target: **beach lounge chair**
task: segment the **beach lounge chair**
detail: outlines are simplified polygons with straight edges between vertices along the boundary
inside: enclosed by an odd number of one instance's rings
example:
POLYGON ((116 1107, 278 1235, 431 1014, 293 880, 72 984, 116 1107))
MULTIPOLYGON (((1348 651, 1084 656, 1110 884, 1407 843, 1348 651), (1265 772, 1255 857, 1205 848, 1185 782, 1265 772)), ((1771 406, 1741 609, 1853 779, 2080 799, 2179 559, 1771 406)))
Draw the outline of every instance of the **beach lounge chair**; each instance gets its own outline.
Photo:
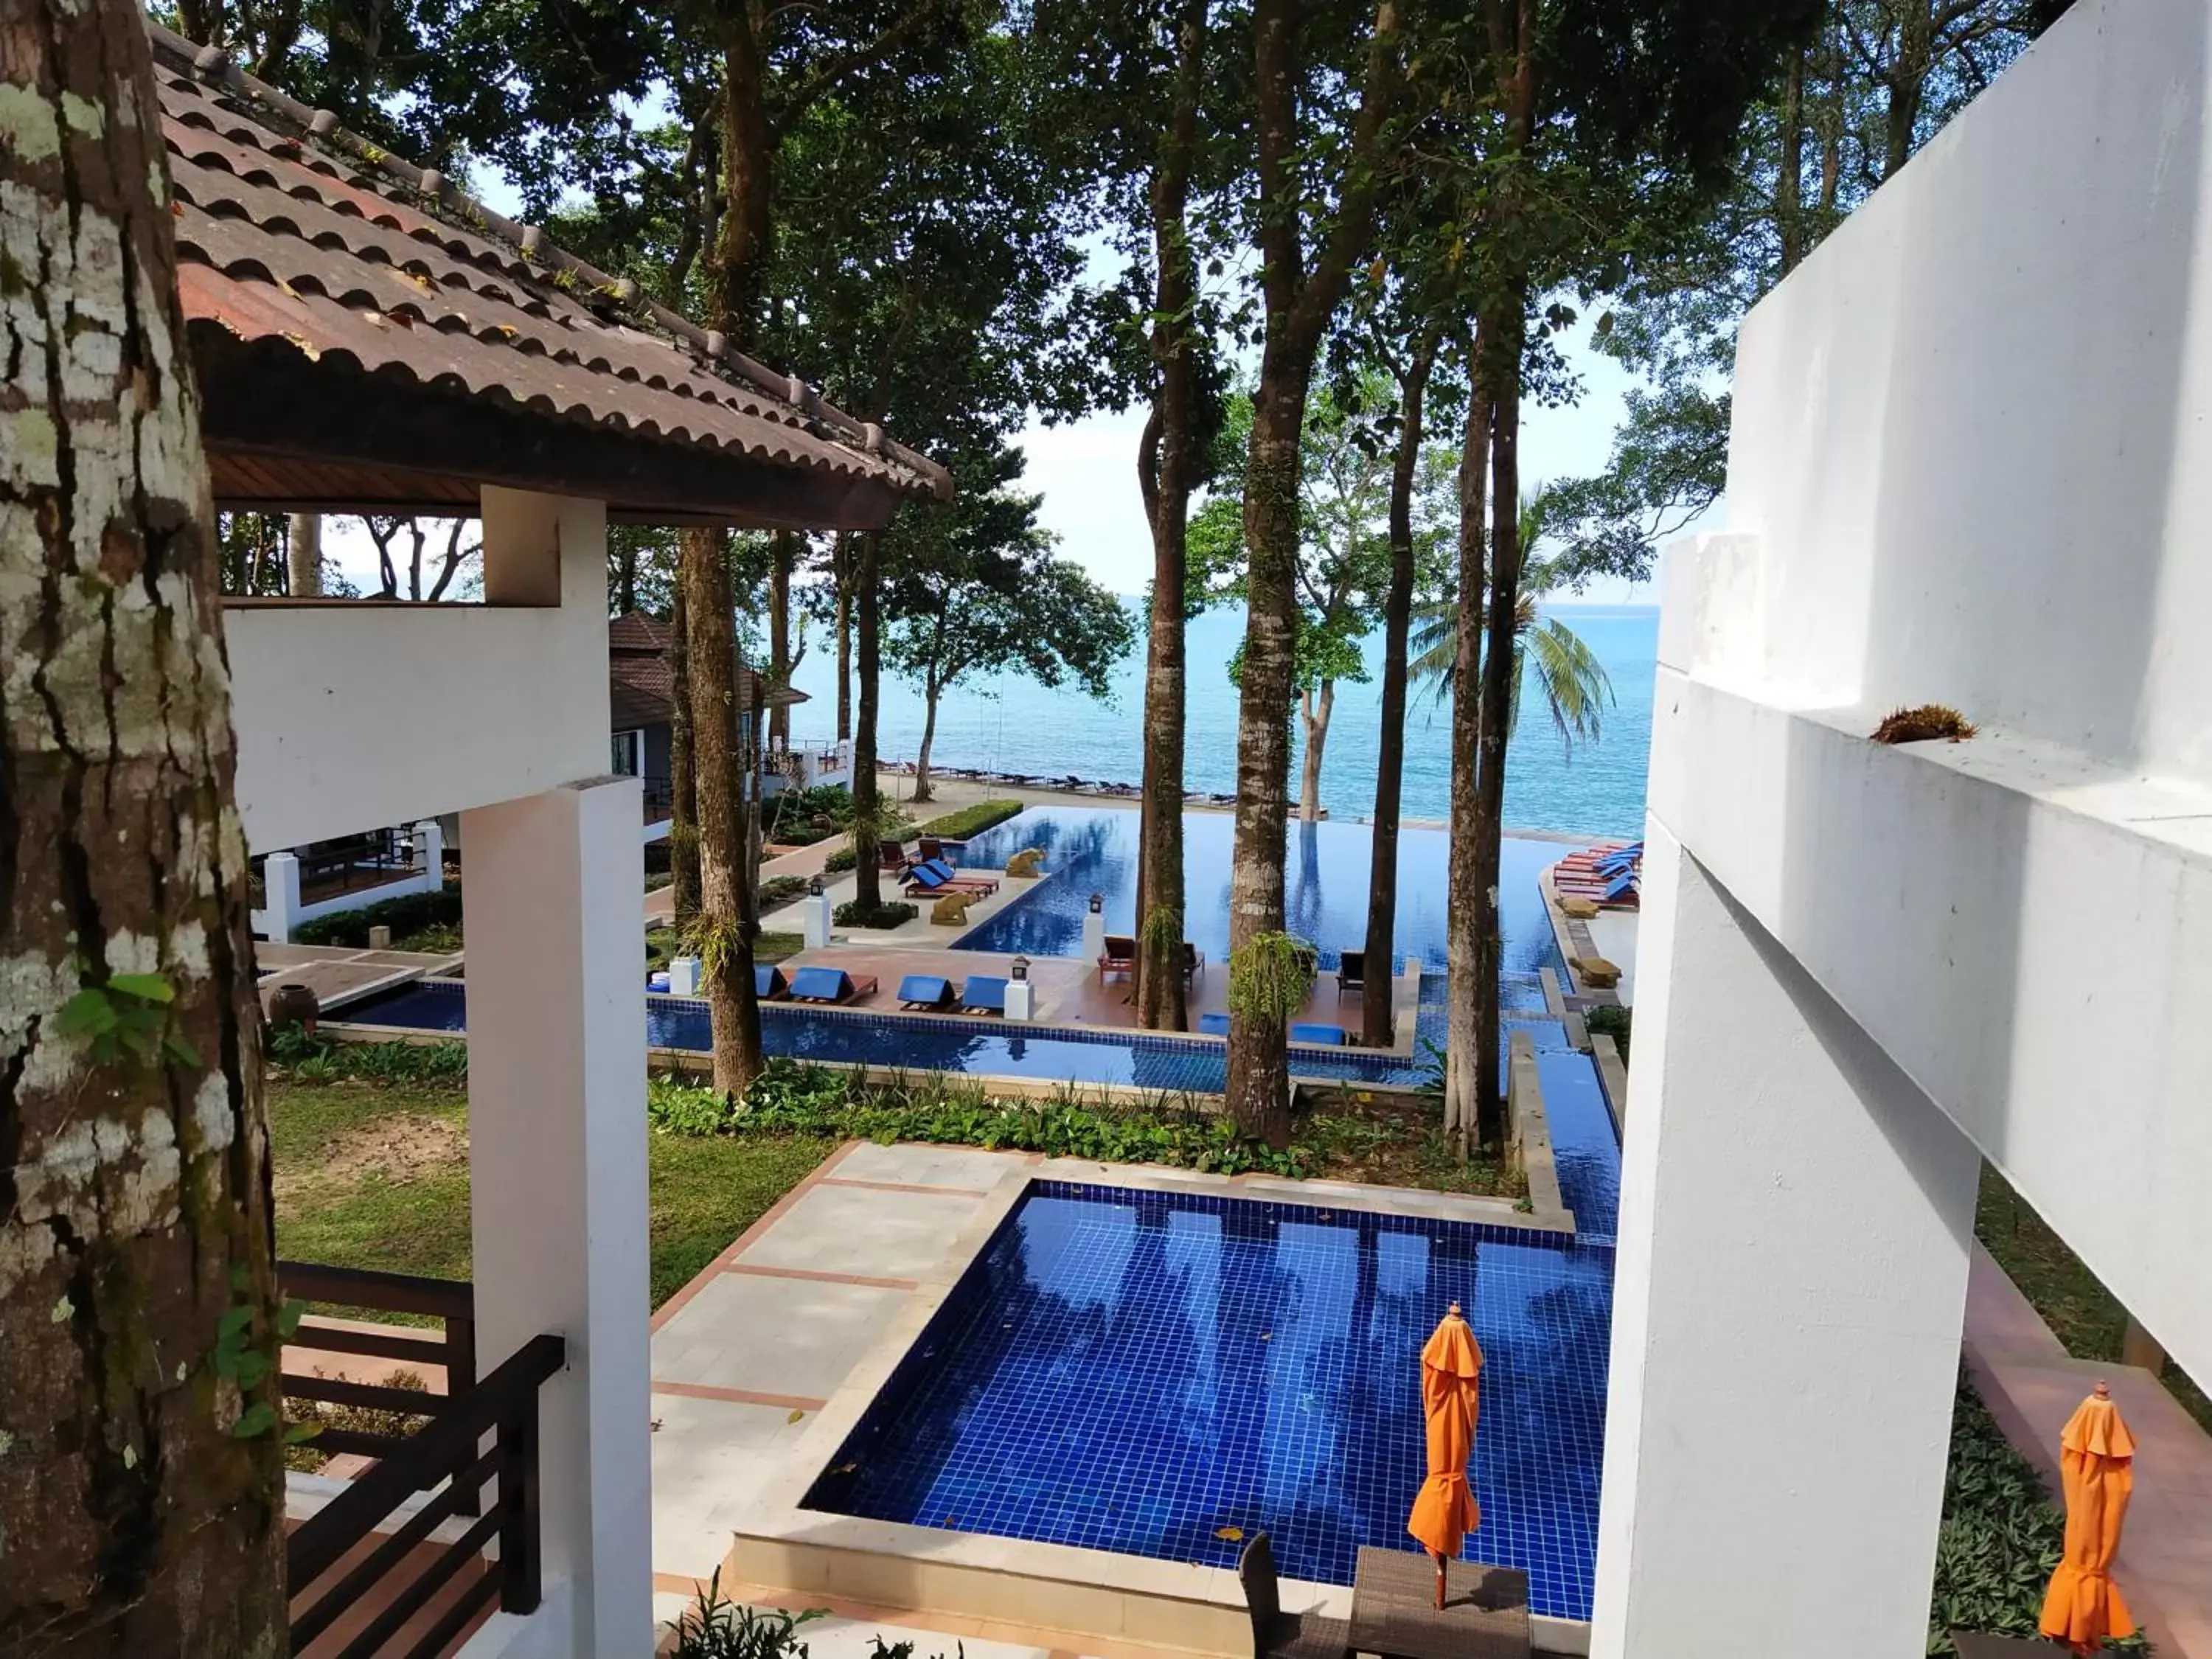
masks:
POLYGON ((1634 873, 1624 872, 1613 878, 1597 896, 1601 904, 1632 905, 1638 902, 1637 878, 1634 873))
POLYGON ((963 872, 955 867, 941 856, 920 860, 915 866, 918 869, 926 869, 942 879, 976 887, 986 891, 995 891, 999 884, 996 878, 975 872, 963 872))
POLYGON ((1346 1034, 1343 1028, 1333 1024, 1310 1023, 1292 1024, 1289 1030, 1289 1041, 1303 1044, 1319 1046, 1341 1047, 1346 1043, 1346 1034))
POLYGON ((915 857, 917 862, 944 861, 944 854, 940 841, 937 837, 923 836, 918 839, 915 857))
POLYGON ((1364 950, 1346 950, 1340 953, 1340 968, 1335 975, 1340 1002, 1348 994, 1364 996, 1364 950))
POLYGON ((909 866, 909 856, 899 842, 887 841, 878 843, 878 871, 896 874, 904 872, 909 866))
POLYGON ((942 1012, 951 1010, 956 1000, 953 987, 949 980, 944 977, 921 975, 909 975, 903 978, 898 988, 898 999, 904 1009, 942 1012))
POLYGON ((970 975, 961 988, 960 1003, 961 1012, 979 1014, 994 1013, 1004 1016, 1008 981, 1005 977, 970 975))
POLYGON ((1231 1027, 1231 1015, 1222 1012, 1210 1012, 1200 1015, 1198 1030, 1203 1034, 1228 1036, 1231 1027))
POLYGON ((949 867, 938 863, 916 864, 905 872, 905 896, 910 899, 954 893, 969 893, 982 897, 996 891, 997 882, 983 878, 962 878, 951 875, 949 867))
POLYGON ((781 968, 773 964, 761 963, 755 967, 755 987, 757 1001, 770 1001, 784 1000, 790 995, 790 987, 781 968))
POLYGON ((1098 972, 1102 980, 1117 977, 1134 977, 1137 966, 1137 942, 1133 937, 1108 934, 1103 939, 1103 951, 1097 959, 1098 972))
POLYGON ((1203 955, 1191 941, 1184 940, 1183 945, 1183 974, 1188 985, 1203 970, 1205 961, 1203 955))
POLYGON ((825 966, 801 967, 789 980, 790 998, 798 1001, 836 1005, 849 1003, 875 992, 879 983, 874 976, 854 976, 843 969, 825 966))
POLYGON ((1317 1613, 1286 1613, 1281 1609, 1278 1577, 1267 1533, 1259 1530, 1247 1541, 1240 1557, 1238 1571, 1252 1624, 1254 1659, 1345 1659, 1351 1650, 1350 1621, 1328 1618, 1317 1613))
POLYGON ((1592 867, 1599 874, 1609 877, 1633 870, 1640 862, 1643 850, 1639 845, 1622 849, 1596 860, 1592 867))

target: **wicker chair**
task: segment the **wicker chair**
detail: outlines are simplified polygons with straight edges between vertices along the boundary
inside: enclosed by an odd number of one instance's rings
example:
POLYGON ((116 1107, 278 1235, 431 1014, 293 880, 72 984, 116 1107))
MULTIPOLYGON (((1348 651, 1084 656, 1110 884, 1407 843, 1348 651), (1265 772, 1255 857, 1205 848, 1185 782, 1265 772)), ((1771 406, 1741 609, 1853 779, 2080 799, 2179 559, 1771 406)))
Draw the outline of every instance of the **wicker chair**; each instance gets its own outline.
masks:
POLYGON ((1253 1624, 1254 1659, 1346 1659, 1350 1651, 1349 1622, 1312 1613, 1285 1613, 1280 1607, 1278 1577, 1267 1534, 1259 1531, 1246 1543, 1237 1568, 1253 1624))

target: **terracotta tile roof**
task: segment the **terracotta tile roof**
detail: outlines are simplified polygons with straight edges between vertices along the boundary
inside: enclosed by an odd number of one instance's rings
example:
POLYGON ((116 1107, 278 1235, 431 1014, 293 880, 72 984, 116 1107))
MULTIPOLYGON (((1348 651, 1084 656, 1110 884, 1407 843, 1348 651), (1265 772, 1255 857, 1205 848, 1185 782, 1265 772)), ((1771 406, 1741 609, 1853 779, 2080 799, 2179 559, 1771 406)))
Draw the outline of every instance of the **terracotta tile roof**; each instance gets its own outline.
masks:
MULTIPOLYGON (((611 730, 623 731, 668 722, 672 714, 673 683, 666 651, 670 630, 664 621, 641 614, 627 614, 611 618, 609 623, 611 730)), ((737 697, 741 711, 756 708, 768 683, 761 673, 741 664, 737 668, 737 697)), ((766 707, 787 707, 810 701, 806 694, 788 687, 768 694, 766 707)))
POLYGON ((367 372, 397 376, 643 437, 733 453, 759 462, 819 471, 913 495, 949 495, 951 480, 942 468, 830 406, 798 377, 780 378, 691 323, 459 192, 439 176, 391 156, 238 70, 226 57, 149 23, 174 185, 179 288, 188 325, 217 325, 245 342, 284 342, 311 361, 341 356, 367 372))

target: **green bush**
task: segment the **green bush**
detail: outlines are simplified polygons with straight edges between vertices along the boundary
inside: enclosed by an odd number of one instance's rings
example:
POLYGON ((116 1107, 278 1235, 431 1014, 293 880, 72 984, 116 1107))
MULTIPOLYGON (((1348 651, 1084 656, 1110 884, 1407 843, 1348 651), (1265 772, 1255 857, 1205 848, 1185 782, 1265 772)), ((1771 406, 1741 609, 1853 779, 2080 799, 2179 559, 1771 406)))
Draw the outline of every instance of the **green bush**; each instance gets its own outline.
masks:
POLYGON ((902 926, 918 915, 918 908, 915 903, 900 900, 886 901, 872 907, 856 899, 837 905, 833 911, 833 921, 836 925, 876 929, 890 929, 902 926))
POLYGON ((395 939, 418 935, 433 927, 450 928, 458 941, 462 921, 462 903, 459 883, 449 880, 440 890, 404 896, 375 902, 361 909, 331 915, 306 921, 294 930, 293 939, 298 944, 367 948, 368 928, 376 926, 389 926, 395 939))
MULTIPOLYGON (((466 1081, 467 1045, 451 1042, 420 1043, 397 1042, 360 1043, 341 1042, 319 1035, 310 1038, 301 1026, 287 1025, 270 1031, 266 1048, 267 1059, 280 1074, 312 1083, 351 1080, 375 1083, 458 1085, 466 1081)), ((332 1018, 344 1018, 343 1009, 332 1018)))
POLYGON ((1048 1100, 994 1099, 972 1080, 938 1073, 869 1081, 858 1072, 836 1071, 775 1060, 737 1102, 707 1087, 656 1079, 648 1088, 648 1119, 657 1132, 684 1135, 811 1134, 831 1138, 963 1145, 1109 1162, 1162 1164, 1225 1174, 1256 1171, 1302 1178, 1315 1166, 1311 1152, 1297 1146, 1281 1153, 1240 1137, 1231 1117, 1164 1096, 1156 1108, 1126 1108, 1090 1099, 1071 1085, 1048 1100))
POLYGON ((680 1614, 675 1626, 675 1641, 670 1650, 671 1659, 807 1659, 808 1645, 796 1636, 800 1626, 826 1615, 819 1608, 794 1613, 778 1609, 755 1609, 732 1602, 720 1591, 718 1567, 706 1589, 698 1591, 693 1603, 680 1614))
POLYGON ((807 891, 807 878, 792 875, 780 875, 767 878, 760 884, 757 901, 759 910, 763 913, 793 902, 807 891))
POLYGON ((1628 1060, 1632 1023, 1632 1010, 1626 1006, 1611 1005, 1589 1008, 1584 1012, 1587 1029, 1594 1035, 1606 1035, 1613 1037, 1624 1064, 1628 1060))
POLYGON ((854 849, 849 846, 837 848, 829 854, 824 866, 825 872, 833 874, 851 872, 856 868, 857 860, 854 849))
POLYGON ((976 803, 920 823, 915 834, 945 839, 964 839, 979 834, 1016 816, 1024 810, 1024 804, 1017 800, 998 800, 976 803))
POLYGON ((811 788, 785 790, 769 805, 764 834, 767 840, 786 846, 811 845, 848 830, 853 818, 853 800, 849 791, 841 785, 818 785, 811 788), (816 825, 817 817, 828 819, 827 828, 816 825))

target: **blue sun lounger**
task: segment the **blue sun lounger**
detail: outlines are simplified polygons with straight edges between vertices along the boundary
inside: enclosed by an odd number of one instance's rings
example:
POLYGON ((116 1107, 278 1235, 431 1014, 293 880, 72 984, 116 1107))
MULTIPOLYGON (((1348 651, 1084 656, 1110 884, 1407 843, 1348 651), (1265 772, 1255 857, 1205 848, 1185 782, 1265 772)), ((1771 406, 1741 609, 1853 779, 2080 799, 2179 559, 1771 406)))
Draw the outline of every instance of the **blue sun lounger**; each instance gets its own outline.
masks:
POLYGON ((1640 860, 1643 850, 1642 844, 1638 843, 1618 850, 1595 861, 1593 867, 1598 873, 1611 876, 1633 870, 1640 860))
POLYGON ((970 975, 961 989, 960 1004, 963 1012, 1005 1014, 1008 981, 1003 977, 970 975))
POLYGON ((1200 1018, 1199 1030, 1203 1034, 1228 1036, 1231 1027, 1231 1016, 1225 1013, 1213 1012, 1202 1014, 1200 1018))
POLYGON ((823 966, 800 968, 790 980, 790 994, 793 1000, 830 1004, 843 1004, 875 992, 878 982, 872 975, 856 978, 842 969, 823 966))
POLYGON ((911 974, 904 977, 898 988, 898 999, 903 1007, 908 1010, 945 1011, 951 1007, 955 1000, 951 981, 944 977, 911 974))
POLYGON ((1637 891, 1637 878, 1632 872, 1624 872, 1613 877, 1600 896, 1598 902, 1601 903, 1619 902, 1635 896, 1637 891))
POLYGON ((790 994, 790 987, 781 968, 772 964, 756 964, 755 973, 757 1000, 769 1001, 782 1000, 790 994))
POLYGON ((1345 1046, 1347 1035, 1342 1027, 1326 1024, 1293 1024, 1289 1030, 1289 1041, 1304 1044, 1335 1047, 1345 1046))

